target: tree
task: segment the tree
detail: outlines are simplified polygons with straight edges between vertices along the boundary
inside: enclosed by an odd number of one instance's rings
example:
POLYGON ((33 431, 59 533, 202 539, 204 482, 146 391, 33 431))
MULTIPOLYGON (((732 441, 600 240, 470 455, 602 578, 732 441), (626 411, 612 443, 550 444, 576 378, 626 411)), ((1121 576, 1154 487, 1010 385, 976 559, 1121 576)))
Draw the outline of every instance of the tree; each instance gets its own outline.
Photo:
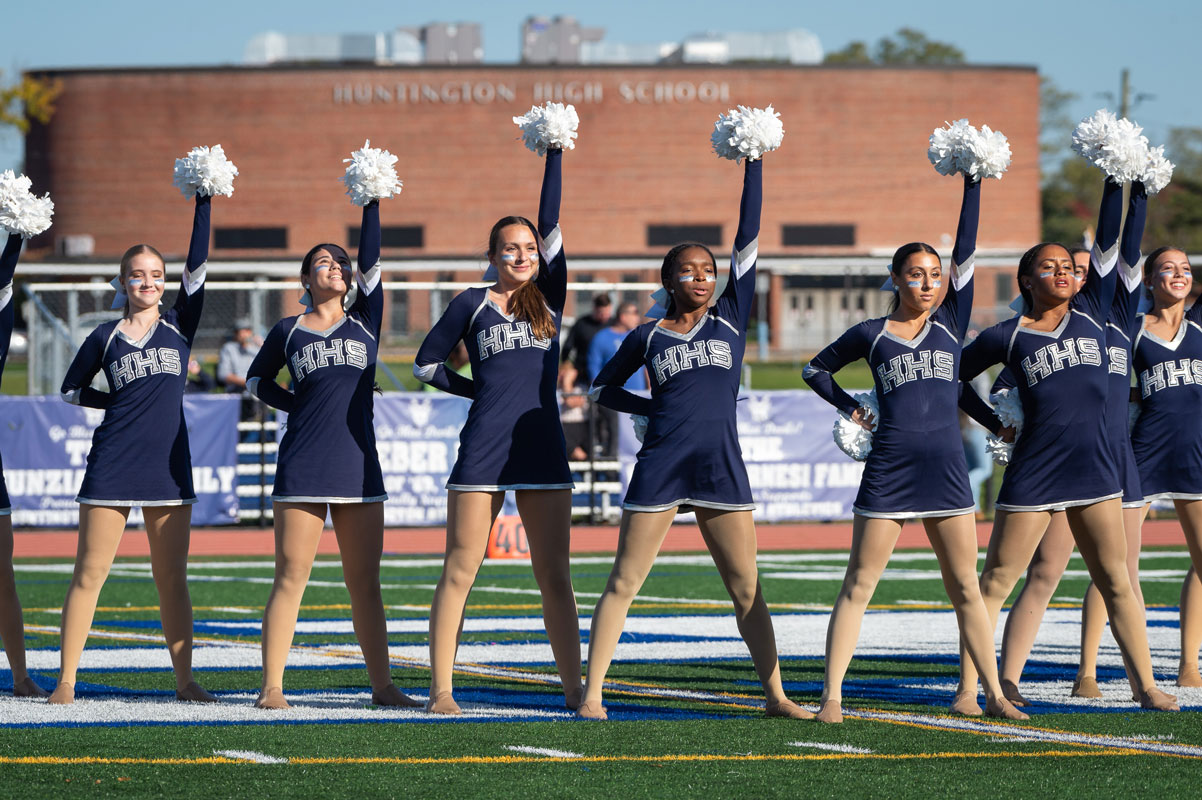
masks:
POLYGON ((1070 105, 1079 98, 1075 92, 1061 90, 1048 76, 1040 76, 1040 163, 1045 182, 1055 174, 1060 163, 1070 152, 1071 138, 1076 122, 1070 111, 1070 105))
POLYGON ((48 123, 54 112, 54 102, 62 91, 61 81, 42 79, 23 75, 20 81, 10 86, 0 88, 0 126, 12 126, 22 134, 27 132, 32 119, 43 124, 48 123))
POLYGON ((961 64, 965 62, 964 52, 953 44, 928 39, 924 33, 911 28, 900 28, 893 37, 881 37, 871 49, 863 41, 852 41, 845 48, 826 54, 825 63, 870 64, 909 64, 938 65, 961 64))

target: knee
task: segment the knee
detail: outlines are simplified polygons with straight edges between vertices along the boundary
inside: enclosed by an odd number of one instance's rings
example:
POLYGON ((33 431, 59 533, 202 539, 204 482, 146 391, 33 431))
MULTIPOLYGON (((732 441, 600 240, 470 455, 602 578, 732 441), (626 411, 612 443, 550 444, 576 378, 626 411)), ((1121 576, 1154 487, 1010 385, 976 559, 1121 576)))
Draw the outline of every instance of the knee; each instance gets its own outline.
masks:
POLYGON ((536 573, 536 580, 544 597, 552 596, 559 598, 574 598, 574 593, 570 573, 566 570, 557 569, 536 573))
POLYGON ((1012 572, 1001 567, 997 567, 982 573, 979 583, 979 589, 983 598, 1002 601, 1008 596, 1016 581, 1016 577, 1012 572))
POLYGON ((1132 592, 1132 583, 1125 567, 1121 568, 1109 568, 1104 565, 1099 575, 1094 578, 1094 585, 1104 598, 1116 598, 1132 592))
POLYGON ((980 588, 975 574, 965 574, 963 575, 954 575, 945 581, 945 588, 952 603, 958 606, 980 597, 980 588))
POLYGON ((733 582, 728 588, 728 592, 733 602, 737 614, 741 617, 749 613, 756 602, 759 591, 758 580, 754 579, 749 581, 745 580, 733 582))
POLYGON ((73 582, 74 586, 85 592, 99 592, 105 581, 110 569, 108 565, 101 564, 77 563, 74 571, 73 582))
POLYGON ((277 566, 274 579, 274 588, 278 591, 290 593, 303 592, 310 575, 310 568, 300 564, 287 563, 277 566))
POLYGON ((609 579, 606 590, 606 594, 611 594, 626 602, 630 602, 637 594, 643 582, 637 576, 627 573, 614 573, 609 579))
POLYGON ((873 596, 877 582, 876 577, 861 570, 855 570, 847 575, 842 586, 842 595, 853 604, 866 606, 873 596))

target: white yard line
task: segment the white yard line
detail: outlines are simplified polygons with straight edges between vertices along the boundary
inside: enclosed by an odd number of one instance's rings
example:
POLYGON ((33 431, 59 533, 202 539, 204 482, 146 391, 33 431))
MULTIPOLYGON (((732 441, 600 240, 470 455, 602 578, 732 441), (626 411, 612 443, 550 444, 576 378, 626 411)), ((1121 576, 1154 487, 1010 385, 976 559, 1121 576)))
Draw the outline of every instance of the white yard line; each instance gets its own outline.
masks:
POLYGON ((213 750, 214 755, 237 760, 263 764, 287 764, 289 759, 272 756, 254 751, 232 750, 213 750))
POLYGON ((542 756, 553 758, 568 759, 576 759, 583 758, 583 754, 548 748, 542 748, 518 745, 504 745, 503 748, 510 751, 531 755, 542 756))
POLYGON ((855 746, 820 742, 810 742, 796 741, 794 742, 788 742, 787 746, 825 750, 836 752, 854 754, 872 754, 874 751, 865 748, 853 747, 855 746))

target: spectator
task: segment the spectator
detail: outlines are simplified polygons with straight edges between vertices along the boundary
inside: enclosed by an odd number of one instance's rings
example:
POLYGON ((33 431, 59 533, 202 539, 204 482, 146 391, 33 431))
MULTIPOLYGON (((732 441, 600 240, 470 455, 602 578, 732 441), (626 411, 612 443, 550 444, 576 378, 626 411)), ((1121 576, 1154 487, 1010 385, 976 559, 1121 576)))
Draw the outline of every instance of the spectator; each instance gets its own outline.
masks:
MULTIPOLYGON (((636 304, 632 302, 621 303, 612 325, 598 332, 593 338, 589 348, 588 359, 588 373, 591 377, 599 374, 601 369, 617 352, 622 342, 628 333, 640 324, 643 316, 636 304)), ((625 389, 635 391, 648 389, 646 372, 645 368, 636 371, 624 384, 625 389)))
POLYGON ((190 356, 188 366, 187 377, 184 392, 189 393, 209 393, 216 387, 216 380, 197 358, 190 356))
POLYGON ((257 418, 260 412, 260 405, 256 399, 246 391, 246 373, 262 343, 262 339, 254 334, 252 322, 246 318, 235 319, 231 340, 224 343, 220 349, 217 368, 217 378, 227 393, 243 393, 241 418, 245 420, 257 418))
POLYGON ((609 323, 611 315, 611 300, 607 294, 599 294, 592 297, 593 309, 589 316, 579 318, 572 327, 564 343, 561 355, 561 361, 571 361, 578 372, 578 382, 587 386, 595 376, 588 371, 589 350, 593 337, 609 323))
POLYGON ((582 461, 588 459, 588 396, 582 392, 588 388, 580 386, 578 382, 578 373, 572 362, 561 362, 559 372, 560 410, 562 427, 564 432, 567 454, 570 461, 582 461))

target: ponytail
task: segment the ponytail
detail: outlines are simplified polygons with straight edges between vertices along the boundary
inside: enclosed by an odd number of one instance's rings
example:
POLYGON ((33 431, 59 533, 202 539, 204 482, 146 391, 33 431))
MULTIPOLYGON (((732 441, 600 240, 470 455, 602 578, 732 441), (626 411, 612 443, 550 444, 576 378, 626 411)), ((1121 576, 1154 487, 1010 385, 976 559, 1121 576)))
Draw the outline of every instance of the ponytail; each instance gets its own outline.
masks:
MULTIPOLYGON (((544 296, 532 277, 520 286, 510 297, 507 311, 517 319, 528 323, 535 338, 553 340, 558 336, 552 314, 549 310, 544 296)), ((529 229, 536 242, 541 243, 541 239, 534 225, 529 219, 518 216, 508 216, 497 221, 492 228, 489 238, 488 253, 489 258, 495 255, 500 230, 513 225, 524 225, 529 229)), ((539 270, 548 267, 543 262, 540 248, 539 270)))

